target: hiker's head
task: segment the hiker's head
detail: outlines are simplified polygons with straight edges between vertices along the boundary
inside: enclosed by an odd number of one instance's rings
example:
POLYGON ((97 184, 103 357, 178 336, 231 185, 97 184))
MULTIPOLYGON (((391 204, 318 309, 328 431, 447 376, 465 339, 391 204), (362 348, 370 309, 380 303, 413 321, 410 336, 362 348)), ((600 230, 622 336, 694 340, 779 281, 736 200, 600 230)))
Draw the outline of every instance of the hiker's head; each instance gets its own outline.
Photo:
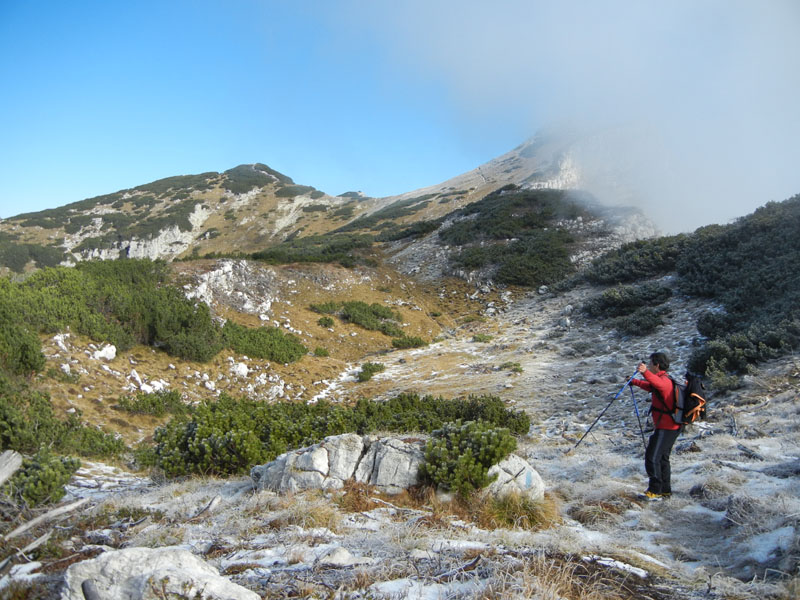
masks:
POLYGON ((669 369, 670 364, 669 360, 666 354, 661 352, 657 352, 650 355, 650 365, 657 368, 657 370, 661 370, 665 371, 669 369))

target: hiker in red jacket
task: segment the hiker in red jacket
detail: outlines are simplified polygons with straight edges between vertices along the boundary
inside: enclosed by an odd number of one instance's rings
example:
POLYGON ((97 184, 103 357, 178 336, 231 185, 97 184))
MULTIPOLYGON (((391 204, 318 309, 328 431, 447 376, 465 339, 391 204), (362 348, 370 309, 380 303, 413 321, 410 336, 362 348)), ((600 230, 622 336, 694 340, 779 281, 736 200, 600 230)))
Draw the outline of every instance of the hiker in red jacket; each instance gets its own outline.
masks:
POLYGON ((670 454, 673 446, 680 432, 680 425, 675 423, 669 413, 674 409, 675 401, 674 386, 666 371, 669 367, 669 360, 665 353, 658 352, 650 355, 649 364, 641 362, 636 369, 645 379, 633 379, 629 383, 652 393, 652 407, 651 412, 655 429, 649 440, 645 455, 645 468, 650 481, 644 497, 650 500, 659 500, 671 496, 671 485, 670 454))

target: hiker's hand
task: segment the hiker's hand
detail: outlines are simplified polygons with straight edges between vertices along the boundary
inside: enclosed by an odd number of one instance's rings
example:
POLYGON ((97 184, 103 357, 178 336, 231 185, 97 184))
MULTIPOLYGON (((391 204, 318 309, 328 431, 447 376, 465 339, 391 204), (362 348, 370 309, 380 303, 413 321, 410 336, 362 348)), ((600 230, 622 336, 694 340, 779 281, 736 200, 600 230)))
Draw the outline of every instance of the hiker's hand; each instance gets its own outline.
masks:
POLYGON ((644 362, 640 362, 636 369, 638 373, 643 374, 647 371, 647 367, 645 363, 644 362))

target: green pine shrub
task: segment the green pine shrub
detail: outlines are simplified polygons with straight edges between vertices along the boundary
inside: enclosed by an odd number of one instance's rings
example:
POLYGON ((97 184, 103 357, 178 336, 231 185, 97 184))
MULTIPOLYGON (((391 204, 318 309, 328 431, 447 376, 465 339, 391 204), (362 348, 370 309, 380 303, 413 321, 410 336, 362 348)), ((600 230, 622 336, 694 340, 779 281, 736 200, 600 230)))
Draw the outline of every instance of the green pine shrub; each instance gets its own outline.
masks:
POLYGON ((46 447, 37 452, 31 459, 23 459, 22 466, 3 488, 6 495, 10 496, 15 501, 20 501, 29 507, 58 502, 65 494, 64 485, 69 482, 74 472, 79 468, 81 463, 78 459, 56 456, 46 447))
POLYGON ((360 382, 364 382, 368 381, 377 373, 384 371, 386 366, 381 363, 367 362, 363 364, 361 369, 357 376, 357 380, 360 382))
POLYGON ((329 351, 325 348, 321 347, 316 347, 314 350, 314 355, 318 357, 326 357, 330 356, 330 355, 329 351))
POLYGON ((516 449, 516 441, 507 429, 493 427, 485 422, 473 421, 463 423, 459 420, 453 423, 447 423, 441 429, 433 431, 424 453, 424 461, 420 468, 420 478, 438 487, 457 492, 461 497, 466 498, 475 490, 487 486, 492 480, 488 475, 488 470, 516 449))
POLYGON ((442 220, 439 219, 435 220, 425 220, 416 222, 404 227, 396 226, 382 231, 375 239, 380 242, 393 241, 410 238, 418 238, 437 230, 442 225, 442 220))
POLYGON ((291 179, 260 163, 253 165, 241 165, 228 170, 224 172, 225 177, 221 187, 234 194, 243 194, 259 187, 264 187, 279 181, 283 183, 292 183, 291 179))
POLYGON ((251 258, 273 264, 284 264, 296 262, 323 262, 338 263, 348 267, 354 266, 362 260, 356 251, 371 248, 373 241, 373 237, 369 235, 347 234, 335 234, 317 235, 287 240, 273 247, 252 254, 251 258))
POLYGON ((453 267, 467 269, 489 269, 498 283, 531 287, 559 282, 574 272, 574 266, 570 260, 570 253, 577 240, 560 225, 562 220, 588 216, 589 212, 581 207, 575 194, 554 190, 521 190, 513 185, 499 189, 480 200, 450 214, 455 220, 449 227, 438 230, 441 243, 462 247, 461 251, 451 257, 453 267))
POLYGON ((275 194, 276 197, 291 198, 305 194, 312 194, 318 190, 310 186, 298 185, 285 185, 277 190, 275 194))
POLYGON ((649 282, 641 285, 625 285, 606 289, 599 295, 585 302, 582 309, 588 316, 606 318, 629 315, 642 308, 658 306, 670 299, 673 291, 668 287, 655 283, 649 282))
POLYGON ((423 347, 428 345, 428 342, 422 338, 417 336, 409 336, 403 335, 403 336, 392 339, 392 346, 397 349, 406 349, 423 347))
POLYGON ((328 328, 332 328, 334 325, 334 321, 331 317, 325 316, 326 317, 321 317, 317 322, 317 324, 321 327, 328 328))
POLYGON ((151 415, 159 417, 169 414, 179 415, 188 412, 188 407, 184 402, 180 393, 176 390, 160 391, 152 393, 139 393, 133 398, 126 396, 121 396, 116 407, 129 413, 134 414, 151 415))
POLYGON ((15 375, 28 376, 40 371, 44 368, 46 360, 41 350, 40 339, 21 322, 21 316, 12 303, 7 303, 3 301, 9 297, 7 280, 0 280, 0 367, 15 375))
POLYGON ((436 196, 434 194, 430 194, 417 197, 397 201, 390 205, 371 214, 359 217, 346 225, 338 229, 335 233, 344 233, 359 230, 375 230, 381 228, 382 224, 390 226, 399 219, 416 213, 423 209, 430 204, 430 199, 436 196))
POLYGON ((319 304, 314 304, 309 307, 312 311, 323 314, 338 316, 342 321, 352 323, 368 330, 379 331, 391 337, 403 337, 404 335, 397 322, 401 320, 401 316, 395 311, 378 303, 368 304, 362 301, 352 301, 338 302, 331 301, 319 304))
POLYGON ((617 330, 618 333, 624 335, 641 336, 650 334, 665 323, 664 316, 667 314, 665 310, 661 309, 646 307, 642 307, 629 314, 611 319, 607 321, 608 325, 617 330))
POLYGON ((30 390, 25 383, 0 374, 0 450, 13 449, 23 454, 32 454, 45 446, 60 454, 73 454, 86 457, 106 458, 116 456, 125 451, 125 445, 121 440, 96 428, 83 425, 79 413, 69 414, 65 420, 55 416, 49 396, 30 390))
POLYGON ((223 475, 245 473, 254 465, 272 460, 285 451, 321 441, 324 437, 349 432, 364 434, 376 431, 415 432, 429 432, 455 420, 480 420, 493 426, 506 428, 516 435, 527 433, 531 424, 525 412, 508 410, 499 398, 491 396, 448 399, 412 394, 403 394, 384 402, 361 399, 353 407, 323 402, 308 404, 285 402, 270 404, 234 398, 223 393, 218 400, 206 399, 187 414, 174 417, 165 425, 157 429, 154 436, 155 445, 152 449, 142 448, 136 451, 139 464, 157 466, 169 477, 197 474, 223 475))
POLYGON ((675 236, 661 237, 653 239, 639 240, 625 244, 619 248, 610 251, 595 259, 583 275, 590 282, 596 284, 611 284, 628 283, 643 279, 661 276, 675 271, 678 259, 686 250, 689 237, 683 233, 675 236))
POLYGON ((181 290, 170 284, 168 266, 162 261, 136 260, 82 262, 74 268, 55 267, 38 271, 19 284, 0 278, 0 365, 13 373, 28 374, 40 370, 44 365, 37 333, 51 334, 70 329, 98 341, 111 343, 123 352, 137 343, 159 347, 169 354, 183 359, 203 362, 212 358, 226 345, 241 353, 286 363, 296 361, 307 351, 297 339, 274 328, 245 328, 231 323, 222 328, 214 322, 209 306, 186 298, 181 290))
POLYGON ((269 327, 249 328, 227 321, 223 327, 223 338, 228 347, 241 354, 256 358, 260 358, 282 363, 290 363, 299 360, 308 350, 295 335, 282 332, 279 328, 269 327))
POLYGON ((5 266, 17 273, 22 273, 28 263, 33 262, 37 268, 52 267, 56 266, 66 258, 64 250, 53 246, 43 246, 38 244, 20 243, 9 241, 0 241, 0 265, 5 266))

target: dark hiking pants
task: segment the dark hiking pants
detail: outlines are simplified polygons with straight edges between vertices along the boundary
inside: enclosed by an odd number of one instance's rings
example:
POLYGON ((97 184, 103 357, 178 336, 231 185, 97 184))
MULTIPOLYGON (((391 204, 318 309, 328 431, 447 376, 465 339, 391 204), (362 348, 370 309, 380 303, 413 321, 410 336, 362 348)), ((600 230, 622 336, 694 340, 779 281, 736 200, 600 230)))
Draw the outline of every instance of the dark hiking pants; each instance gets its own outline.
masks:
POLYGON ((671 493, 671 483, 670 454, 673 446, 681 430, 672 430, 656 429, 650 437, 645 454, 645 466, 649 481, 648 491, 657 494, 664 494, 671 493))

